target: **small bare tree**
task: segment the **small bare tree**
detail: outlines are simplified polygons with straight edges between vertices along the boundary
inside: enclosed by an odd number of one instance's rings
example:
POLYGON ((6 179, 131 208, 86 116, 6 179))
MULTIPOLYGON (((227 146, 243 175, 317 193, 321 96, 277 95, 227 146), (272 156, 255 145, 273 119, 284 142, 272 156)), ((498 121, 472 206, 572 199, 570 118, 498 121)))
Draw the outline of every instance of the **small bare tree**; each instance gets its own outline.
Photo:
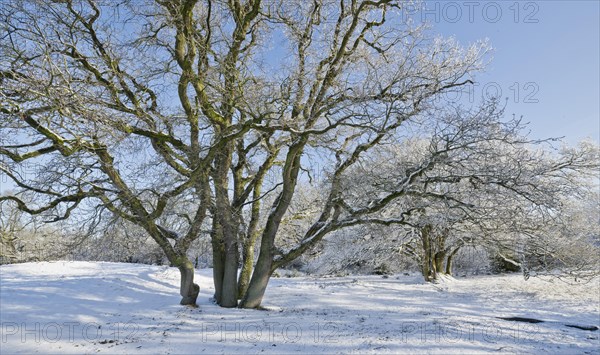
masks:
MULTIPOLYGON (((412 141, 409 148, 404 144, 379 147, 377 159, 358 165, 346 183, 346 194, 360 205, 371 201, 372 195, 401 184, 409 172, 416 171, 426 163, 431 166, 412 181, 407 192, 381 210, 375 223, 397 227, 388 234, 404 241, 399 249, 419 262, 425 281, 435 280, 438 274, 451 274, 453 258, 464 245, 483 247, 516 266, 528 270, 543 267, 588 272, 596 259, 584 256, 578 249, 597 250, 597 246, 593 241, 594 232, 581 226, 573 217, 573 207, 591 199, 587 197, 597 186, 600 149, 596 144, 583 143, 577 148, 552 148, 552 140, 529 140, 522 133, 525 127, 519 120, 489 121, 490 112, 480 116, 475 112, 469 113, 456 111, 444 119, 437 119, 437 127, 432 121, 428 139, 424 131, 421 139, 412 141), (567 239, 573 245, 572 251, 565 247, 567 239), (440 157, 434 164, 429 164, 432 156, 440 157), (580 254, 580 259, 571 257, 580 254)), ((586 211, 597 211, 597 207, 586 206, 586 211)))

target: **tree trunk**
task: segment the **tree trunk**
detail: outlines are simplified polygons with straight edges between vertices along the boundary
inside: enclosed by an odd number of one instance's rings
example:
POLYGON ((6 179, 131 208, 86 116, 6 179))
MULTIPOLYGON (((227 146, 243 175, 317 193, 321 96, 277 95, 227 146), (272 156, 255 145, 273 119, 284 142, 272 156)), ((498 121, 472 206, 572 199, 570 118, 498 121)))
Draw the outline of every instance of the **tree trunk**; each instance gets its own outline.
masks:
POLYGON ((445 271, 447 275, 452 275, 452 268, 454 257, 457 253, 459 251, 460 247, 458 248, 456 248, 448 255, 446 263, 446 269, 445 271))
POLYGON ((237 274, 239 261, 236 238, 230 238, 226 241, 224 235, 224 230, 218 222, 214 222, 212 236, 213 258, 213 280, 215 288, 214 298, 217 304, 223 307, 237 307, 237 274))
POLYGON ((221 153, 216 156, 214 166, 213 178, 215 193, 215 204, 213 216, 214 220, 213 227, 213 240, 213 249, 217 249, 220 254, 215 261, 213 270, 215 287, 215 298, 218 304, 223 307, 237 307, 237 275, 239 258, 238 243, 238 239, 239 225, 229 198, 229 182, 228 173, 231 167, 232 159, 233 144, 229 143, 223 149, 221 153))
POLYGON ((193 264, 187 256, 187 248, 183 248, 175 250, 165 236, 166 231, 152 222, 141 225, 157 243, 165 254, 171 265, 178 268, 181 276, 180 283, 180 295, 183 297, 179 304, 184 305, 197 306, 196 303, 200 288, 198 285, 194 283, 194 274, 195 270, 193 264))
POLYGON ((243 255, 243 263, 241 272, 239 276, 238 287, 238 299, 243 299, 248 289, 251 275, 252 275, 254 263, 254 250, 259 234, 257 230, 260 213, 260 206, 261 186, 256 186, 253 192, 253 197, 254 201, 252 205, 251 217, 246 237, 244 240, 242 253, 243 255))
POLYGON ((431 282, 432 280, 432 274, 430 269, 429 264, 427 261, 423 261, 422 266, 422 274, 426 282, 431 282))
POLYGON ((225 249, 222 234, 222 230, 216 221, 216 219, 213 219, 213 227, 211 240, 213 255, 213 281, 215 289, 214 299, 217 304, 221 304, 222 296, 222 292, 223 278, 225 266, 225 249))
POLYGON ((238 304, 238 295, 237 282, 239 258, 237 242, 229 240, 231 241, 226 241, 225 259, 221 295, 220 306, 228 308, 236 307, 238 304))
POLYGON ((253 242, 252 238, 251 238, 246 240, 243 246, 243 256, 242 267, 238 282, 238 299, 242 299, 247 292, 253 268, 254 262, 254 255, 255 237, 253 242))
POLYGON ((280 220, 276 221, 270 220, 267 224, 266 228, 262 235, 259 256, 250 281, 247 291, 244 296, 240 305, 241 308, 259 308, 273 270, 273 247, 275 235, 278 228, 280 220))
POLYGON ((434 260, 435 269, 435 273, 436 275, 439 273, 444 273, 444 263, 446 255, 447 254, 443 251, 438 251, 440 252, 435 253, 434 260))
POLYGON ((270 278, 272 274, 271 265, 272 267, 272 257, 269 251, 264 250, 265 248, 261 244, 261 251, 249 285, 240 305, 241 308, 259 308, 260 306, 270 278), (268 255, 262 254, 268 251, 268 255))
POLYGON ((431 231, 432 227, 430 225, 426 225, 420 230, 423 250, 422 269, 422 273, 426 282, 432 282, 435 278, 435 268, 434 257, 432 249, 431 236, 431 231))
POLYGON ((182 297, 180 304, 183 305, 197 306, 197 298, 200 290, 198 285, 194 283, 194 273, 195 271, 192 263, 187 257, 183 256, 180 259, 180 263, 178 266, 181 275, 180 290, 180 294, 182 297))

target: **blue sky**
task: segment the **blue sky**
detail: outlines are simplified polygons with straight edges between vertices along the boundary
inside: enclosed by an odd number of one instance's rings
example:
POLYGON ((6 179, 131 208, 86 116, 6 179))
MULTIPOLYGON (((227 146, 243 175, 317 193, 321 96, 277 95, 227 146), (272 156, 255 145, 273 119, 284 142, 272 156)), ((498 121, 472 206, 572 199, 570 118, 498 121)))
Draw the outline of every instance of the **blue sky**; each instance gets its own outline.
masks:
POLYGON ((570 145, 587 137, 600 142, 600 55, 600 1, 425 1, 426 10, 414 13, 419 19, 425 19, 433 25, 433 30, 445 36, 453 35, 464 45, 487 37, 494 48, 493 60, 485 74, 478 77, 480 85, 474 89, 475 94, 481 95, 484 87, 491 89, 501 88, 503 97, 508 97, 507 114, 521 116, 530 123, 531 135, 537 138, 563 136, 570 145))

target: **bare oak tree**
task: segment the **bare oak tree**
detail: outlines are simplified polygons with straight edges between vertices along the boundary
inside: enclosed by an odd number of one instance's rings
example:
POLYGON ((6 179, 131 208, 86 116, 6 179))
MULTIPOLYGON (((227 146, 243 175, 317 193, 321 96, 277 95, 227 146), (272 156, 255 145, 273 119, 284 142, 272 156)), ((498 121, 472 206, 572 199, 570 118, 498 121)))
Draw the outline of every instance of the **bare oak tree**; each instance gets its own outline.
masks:
MULTIPOLYGON (((81 207, 92 208, 99 214, 109 212, 143 228, 181 273, 181 304, 195 305, 199 289, 194 282, 194 268, 186 252, 208 225, 213 245, 215 298, 220 306, 259 308, 272 272, 307 251, 329 233, 342 228, 369 223, 392 223, 377 216, 392 202, 409 193, 414 183, 445 157, 444 149, 434 151, 415 168, 406 170, 394 186, 377 189, 364 204, 354 204, 344 194, 344 182, 356 166, 369 157, 374 148, 416 133, 409 124, 434 120, 446 104, 438 97, 472 82, 472 74, 482 69, 487 47, 483 42, 464 48, 453 41, 430 36, 426 30, 400 18, 405 2, 397 0, 276 0, 74 1, 14 0, 0 8, 0 89, 1 171, 11 179, 18 192, 0 198, 31 214, 41 214, 56 222, 74 216, 81 207), (293 246, 279 247, 276 239, 299 184, 319 174, 326 176, 320 183, 323 192, 314 218, 293 246), (35 161, 27 175, 19 174, 20 165, 35 161), (25 203, 24 195, 35 196, 34 204, 25 203), (253 249, 261 243, 255 266, 253 249), (266 215, 260 204, 270 201, 266 215), (166 221, 178 226, 175 230, 166 227, 166 221), (190 206, 183 211, 177 205, 190 206)), ((493 126, 499 119, 492 107, 478 116, 493 126)))

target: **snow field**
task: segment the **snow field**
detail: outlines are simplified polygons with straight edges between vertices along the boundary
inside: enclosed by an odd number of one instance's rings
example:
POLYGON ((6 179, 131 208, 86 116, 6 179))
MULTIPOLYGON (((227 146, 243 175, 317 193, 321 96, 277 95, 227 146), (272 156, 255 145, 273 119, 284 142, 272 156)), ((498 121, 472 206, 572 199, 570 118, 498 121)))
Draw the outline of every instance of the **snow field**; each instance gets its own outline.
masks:
POLYGON ((223 309, 209 301, 213 292, 211 269, 197 270, 196 282, 200 284, 199 308, 180 307, 178 291, 179 273, 175 268, 132 264, 61 261, 0 266, 0 353, 123 353, 132 354, 225 353, 481 353, 491 352, 600 354, 599 332, 568 328, 564 324, 600 326, 600 280, 584 284, 568 284, 556 279, 552 282, 536 279, 524 280, 521 275, 487 276, 444 280, 436 285, 423 283, 419 276, 353 276, 337 278, 272 278, 263 303, 266 310, 223 309), (534 317, 546 322, 534 324, 501 320, 496 317, 534 317))

